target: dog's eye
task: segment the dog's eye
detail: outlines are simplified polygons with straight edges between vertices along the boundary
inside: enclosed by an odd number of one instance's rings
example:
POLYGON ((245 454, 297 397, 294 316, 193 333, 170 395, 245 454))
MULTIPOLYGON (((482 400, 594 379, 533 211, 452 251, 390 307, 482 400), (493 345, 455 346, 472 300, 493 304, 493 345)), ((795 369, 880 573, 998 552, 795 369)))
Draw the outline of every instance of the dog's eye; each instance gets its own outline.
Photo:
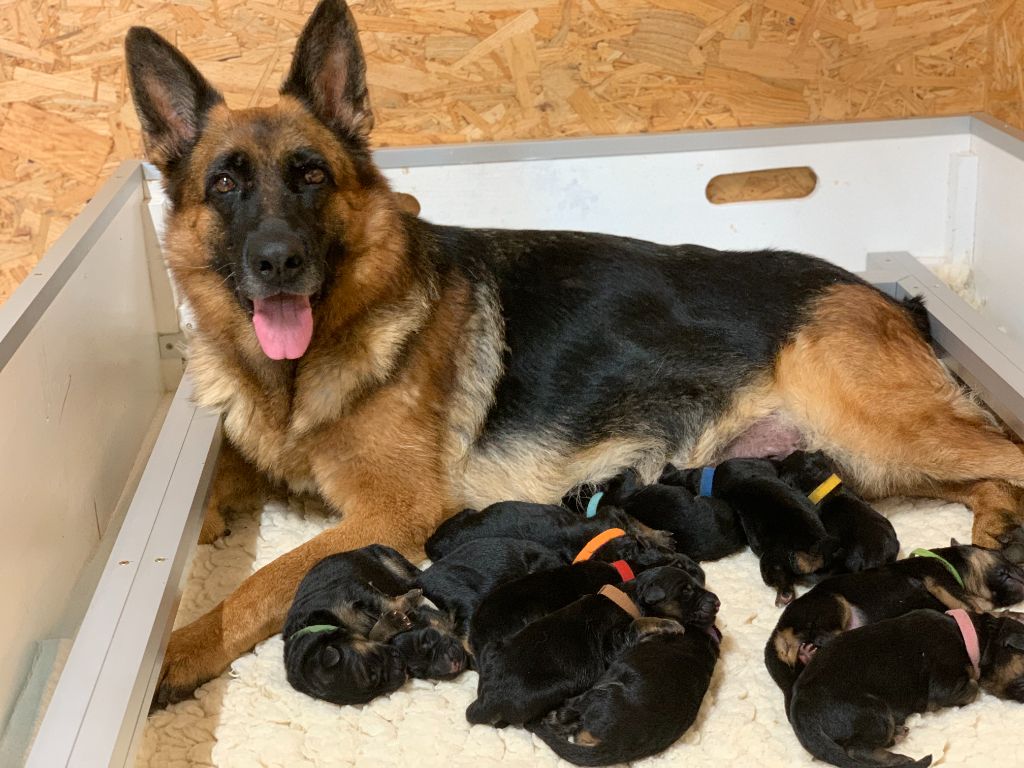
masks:
POLYGON ((236 187, 235 181, 227 173, 219 174, 214 181, 213 188, 219 193, 227 193, 233 191, 236 187))
POLYGON ((326 177, 324 171, 318 168, 309 168, 304 175, 304 180, 306 184, 313 185, 318 185, 324 182, 326 177))

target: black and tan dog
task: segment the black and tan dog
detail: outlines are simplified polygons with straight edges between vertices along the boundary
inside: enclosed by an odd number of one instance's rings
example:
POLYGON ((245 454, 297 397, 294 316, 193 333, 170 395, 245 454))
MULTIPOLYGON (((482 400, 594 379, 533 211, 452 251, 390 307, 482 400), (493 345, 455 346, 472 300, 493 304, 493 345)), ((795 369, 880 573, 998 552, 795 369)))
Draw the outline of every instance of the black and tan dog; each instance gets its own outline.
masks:
POLYGON ((317 698, 340 704, 362 703, 401 687, 408 676, 444 679, 456 676, 469 665, 469 658, 447 615, 426 602, 413 582, 419 571, 395 550, 381 545, 373 545, 328 557, 313 567, 302 581, 286 621, 284 658, 288 681, 294 688, 317 698))
POLYGON ((522 724, 540 717, 570 697, 587 689, 602 675, 621 650, 638 642, 651 631, 682 631, 680 624, 713 625, 718 606, 717 597, 703 590, 695 589, 688 575, 675 567, 658 567, 646 571, 620 587, 604 586, 599 594, 586 595, 567 606, 534 621, 506 640, 488 644, 480 658, 480 679, 477 698, 467 709, 466 716, 470 723, 522 724), (626 600, 617 600, 604 594, 608 590, 626 600))
POLYGON ((687 626, 684 633, 665 631, 648 634, 621 652, 609 668, 590 689, 567 701, 542 719, 526 725, 562 758, 578 765, 609 765, 628 762, 656 754, 671 746, 693 725, 708 689, 719 654, 721 635, 713 626, 687 626))
POLYGON ((220 510, 288 490, 317 493, 343 517, 341 523, 261 569, 208 614, 172 634, 159 682, 157 704, 183 698, 281 626, 302 576, 324 556, 381 541, 413 557, 447 515, 511 498, 552 504, 578 484, 603 480, 632 465, 650 483, 667 461, 691 467, 714 462, 747 433, 782 430, 839 460, 846 480, 861 494, 928 494, 969 503, 975 511, 974 541, 993 547, 1015 535, 1020 525, 1024 456, 942 368, 907 309, 856 277, 822 260, 790 252, 723 252, 693 245, 671 246, 597 234, 543 231, 476 230, 434 225, 404 211, 368 151, 373 118, 355 19, 342 0, 321 0, 302 32, 276 106, 233 110, 182 54, 151 30, 133 27, 126 37, 127 73, 148 157, 160 169, 169 198, 165 254, 176 286, 195 314, 188 355, 198 403, 222 411, 229 445, 213 489, 207 538, 218 534, 220 510))
POLYGON ((1024 625, 1014 619, 989 614, 960 612, 959 618, 931 610, 918 610, 843 634, 817 653, 795 685, 789 717, 799 741, 814 756, 838 766, 854 768, 870 766, 931 765, 931 756, 917 760, 887 751, 906 730, 904 723, 909 714, 971 703, 982 689, 1000 697, 1024 702, 1024 625))
MULTIPOLYGON (((488 647, 505 641, 529 624, 570 604, 584 596, 597 593, 604 585, 624 585, 649 567, 625 561, 611 563, 594 560, 586 561, 530 574, 508 582, 496 588, 483 598, 471 619, 469 641, 479 670, 486 665, 488 647)), ((719 607, 717 599, 703 588, 704 580, 695 579, 692 573, 673 567, 672 580, 678 593, 701 600, 705 614, 713 617, 719 607)), ((674 562, 674 556, 669 556, 663 565, 654 563, 650 567, 660 571, 674 562)))
MULTIPOLYGON (((627 470, 603 484, 580 489, 563 498, 562 503, 595 517, 603 513, 608 507, 620 509, 628 515, 649 528, 670 533, 675 550, 699 562, 716 560, 743 549, 748 543, 735 511, 729 504, 721 499, 708 496, 697 496, 681 485, 662 483, 643 484, 635 470, 627 470)), ((672 477, 675 469, 668 464, 661 477, 672 477)))
POLYGON ((450 612, 460 635, 468 637, 470 620, 483 599, 500 585, 535 572, 557 568, 564 564, 563 558, 547 547, 533 541, 504 537, 486 537, 471 540, 455 548, 416 577, 415 585, 423 590, 424 595, 439 607, 450 612))
POLYGON ((928 550, 934 556, 916 556, 857 573, 837 575, 824 580, 792 603, 784 610, 766 645, 765 662, 769 672, 786 696, 787 707, 794 683, 819 648, 826 645, 842 632, 919 609, 944 610, 958 608, 983 611, 1013 605, 1024 599, 1024 569, 1011 562, 1000 552, 970 545, 959 545, 954 541, 951 547, 928 550))
POLYGON ((779 475, 781 479, 809 497, 816 507, 826 531, 840 541, 840 551, 831 564, 835 572, 854 572, 876 567, 895 560, 899 551, 899 542, 894 528, 887 518, 878 512, 840 480, 836 465, 822 452, 797 451, 778 463, 779 475))
POLYGON ((787 605, 795 596, 794 585, 797 581, 831 567, 832 560, 839 547, 839 539, 829 534, 808 498, 780 479, 776 466, 767 459, 732 458, 713 468, 662 471, 661 481, 667 484, 678 484, 693 492, 722 499, 735 511, 751 549, 760 559, 760 568, 763 582, 777 591, 776 605, 787 605))

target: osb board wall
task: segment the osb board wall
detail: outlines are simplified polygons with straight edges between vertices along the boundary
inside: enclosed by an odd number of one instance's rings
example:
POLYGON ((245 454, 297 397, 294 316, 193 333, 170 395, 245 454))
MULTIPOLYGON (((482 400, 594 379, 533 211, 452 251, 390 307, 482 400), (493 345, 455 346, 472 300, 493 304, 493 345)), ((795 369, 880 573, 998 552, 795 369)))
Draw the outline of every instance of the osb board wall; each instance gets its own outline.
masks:
POLYGON ((989 26, 989 54, 987 70, 987 87, 985 111, 1019 128, 1024 129, 1024 2, 1020 0, 1001 0, 990 13, 991 22, 989 26))
MULTIPOLYGON (((989 108, 1019 109, 1020 9, 1002 0, 548 0, 366 0, 353 4, 367 58, 378 145, 502 140, 957 113, 985 107, 989 48, 1000 47, 999 100, 989 108)), ((188 53, 235 107, 271 103, 312 0, 0 0, 0 301, 61 232, 119 160, 140 155, 136 121, 127 97, 121 45, 127 27, 140 23, 158 29, 188 53)))

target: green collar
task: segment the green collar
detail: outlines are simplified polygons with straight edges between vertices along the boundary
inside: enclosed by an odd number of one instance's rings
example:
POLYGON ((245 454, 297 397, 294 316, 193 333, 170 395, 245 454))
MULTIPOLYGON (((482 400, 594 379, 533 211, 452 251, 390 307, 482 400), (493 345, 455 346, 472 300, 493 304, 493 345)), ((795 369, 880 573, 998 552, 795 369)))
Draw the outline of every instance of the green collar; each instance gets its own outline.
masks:
POLYGON ((338 626, 322 624, 317 624, 304 627, 292 634, 289 639, 293 640, 304 635, 328 632, 340 629, 338 626))
POLYGON ((911 557, 928 557, 939 561, 953 576, 961 588, 966 589, 963 579, 955 567, 945 559, 931 550, 920 548, 913 550, 910 554, 911 557))

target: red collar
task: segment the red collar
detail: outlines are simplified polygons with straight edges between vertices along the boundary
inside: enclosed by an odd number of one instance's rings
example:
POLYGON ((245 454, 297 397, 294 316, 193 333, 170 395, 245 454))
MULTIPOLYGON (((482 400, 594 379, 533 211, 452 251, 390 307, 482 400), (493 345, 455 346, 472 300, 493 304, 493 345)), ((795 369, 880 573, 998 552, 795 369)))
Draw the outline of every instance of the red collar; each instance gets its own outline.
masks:
POLYGON ((622 582, 632 581, 635 577, 634 573, 627 562, 623 560, 618 560, 611 563, 611 564, 617 571, 622 582))

